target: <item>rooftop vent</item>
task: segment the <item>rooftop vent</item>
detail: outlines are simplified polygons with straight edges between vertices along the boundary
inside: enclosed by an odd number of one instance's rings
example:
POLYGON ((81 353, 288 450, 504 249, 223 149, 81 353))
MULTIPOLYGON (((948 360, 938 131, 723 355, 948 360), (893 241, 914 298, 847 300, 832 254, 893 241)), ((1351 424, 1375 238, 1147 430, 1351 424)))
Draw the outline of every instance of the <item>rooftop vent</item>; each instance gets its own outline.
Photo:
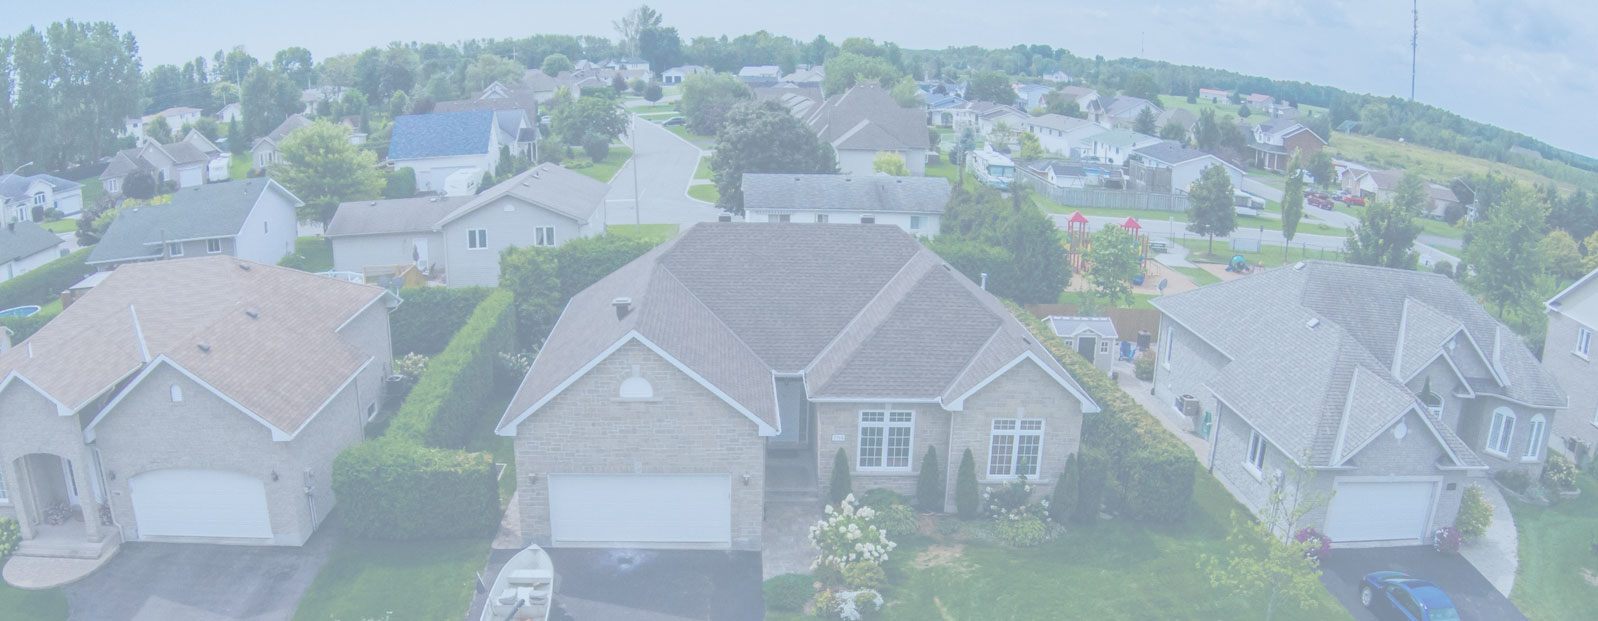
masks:
POLYGON ((249 318, 254 319, 259 319, 259 311, 254 308, 246 308, 245 313, 249 318))
POLYGON ((1307 263, 1301 261, 1294 264, 1292 268, 1296 271, 1300 271, 1303 270, 1307 263))
POLYGON ((211 346, 204 342, 197 343, 197 347, 201 352, 205 353, 209 353, 211 350, 211 346))
POLYGON ((1305 323, 1306 327, 1312 329, 1317 328, 1321 321, 1317 318, 1312 318, 1305 323))
POLYGON ((377 205, 377 201, 371 201, 369 204, 369 206, 375 206, 377 205))
POLYGON ((731 222, 733 217, 729 214, 722 214, 718 216, 717 222, 731 222))
POLYGON ((611 303, 615 309, 618 320, 622 319, 630 312, 632 303, 631 299, 627 297, 618 297, 613 299, 611 303))
POLYGON ((251 269, 250 264, 241 262, 238 265, 239 268, 244 271, 250 271, 251 269))

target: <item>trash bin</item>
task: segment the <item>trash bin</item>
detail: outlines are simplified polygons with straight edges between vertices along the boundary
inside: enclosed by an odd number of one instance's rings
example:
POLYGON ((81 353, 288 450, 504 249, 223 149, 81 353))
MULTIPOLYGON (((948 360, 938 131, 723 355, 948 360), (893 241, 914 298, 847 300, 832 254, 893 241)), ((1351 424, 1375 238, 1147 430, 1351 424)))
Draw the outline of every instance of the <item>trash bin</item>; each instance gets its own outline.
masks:
POLYGON ((1139 351, 1148 350, 1152 341, 1152 336, 1150 332, 1146 330, 1140 330, 1137 334, 1137 344, 1139 351))

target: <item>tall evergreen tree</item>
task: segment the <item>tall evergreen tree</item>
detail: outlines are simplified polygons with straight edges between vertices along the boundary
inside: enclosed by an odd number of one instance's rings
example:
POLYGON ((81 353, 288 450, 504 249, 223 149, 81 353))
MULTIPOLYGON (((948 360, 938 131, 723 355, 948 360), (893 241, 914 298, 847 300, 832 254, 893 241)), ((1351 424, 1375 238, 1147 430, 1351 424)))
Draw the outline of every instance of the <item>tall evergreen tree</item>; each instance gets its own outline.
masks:
POLYGON ((1296 233, 1297 227, 1303 215, 1304 203, 1303 185, 1304 186, 1303 172, 1300 167, 1298 158, 1294 157, 1289 163, 1287 178, 1284 185, 1283 196, 1281 203, 1282 231, 1285 242, 1290 246, 1292 240, 1296 233))

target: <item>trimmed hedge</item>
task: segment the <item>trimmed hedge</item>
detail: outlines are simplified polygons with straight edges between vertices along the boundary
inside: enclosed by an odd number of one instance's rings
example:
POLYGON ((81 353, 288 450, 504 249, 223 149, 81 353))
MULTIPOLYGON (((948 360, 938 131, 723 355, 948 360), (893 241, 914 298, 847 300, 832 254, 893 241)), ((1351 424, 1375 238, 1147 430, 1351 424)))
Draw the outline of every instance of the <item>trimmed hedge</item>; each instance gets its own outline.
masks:
POLYGON ((515 345, 515 318, 511 291, 496 290, 484 299, 441 353, 433 357, 391 422, 387 434, 432 447, 443 448, 462 448, 473 426, 481 416, 494 391, 494 367, 498 354, 515 345))
POLYGON ((403 288, 398 292, 403 303, 391 313, 390 322, 394 356, 399 357, 411 352, 432 356, 444 350, 454 335, 468 320, 476 307, 491 293, 492 289, 480 287, 448 288, 428 286, 403 288))
POLYGON ((46 314, 41 312, 27 317, 12 317, 0 318, 0 325, 10 329, 12 333, 10 337, 13 344, 18 343, 32 335, 57 316, 59 312, 46 314))
POLYGON ((1102 466, 1104 475, 1103 502, 1107 508, 1132 520, 1155 522, 1177 522, 1185 519, 1191 503, 1198 461, 1189 448, 1100 370, 1070 348, 1037 318, 1013 303, 1007 303, 1011 311, 1055 357, 1102 409, 1101 413, 1084 417, 1081 445, 1094 448, 1094 454, 1082 456, 1078 514, 1090 514, 1097 511, 1097 503, 1084 507, 1097 493, 1096 470, 1102 466))
POLYGON ((497 530, 499 519, 499 499, 492 458, 486 454, 423 447, 402 438, 385 438, 353 446, 341 452, 334 462, 332 482, 344 526, 357 536, 374 539, 398 540, 490 536, 497 530))
POLYGON ((85 262, 92 248, 83 248, 0 284, 0 310, 26 305, 44 305, 56 299, 60 293, 96 270, 85 262))

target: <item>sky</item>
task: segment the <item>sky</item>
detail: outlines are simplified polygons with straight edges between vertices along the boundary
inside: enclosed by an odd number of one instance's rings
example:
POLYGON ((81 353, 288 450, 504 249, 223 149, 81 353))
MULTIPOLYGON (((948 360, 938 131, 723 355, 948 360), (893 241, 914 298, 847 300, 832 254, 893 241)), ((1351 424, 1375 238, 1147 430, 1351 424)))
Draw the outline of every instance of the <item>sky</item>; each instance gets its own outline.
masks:
MULTIPOLYGON (((801 2, 655 0, 648 3, 685 37, 766 31, 807 41, 820 33, 835 43, 855 35, 917 49, 957 46, 1009 47, 1018 43, 1060 46, 1079 56, 1141 57, 1334 86, 1355 92, 1409 96, 1411 5, 1400 0, 1093 0, 929 0, 890 2, 867 0, 808 0, 801 2)), ((3 35, 64 19, 109 20, 138 37, 145 68, 187 60, 239 45, 260 58, 292 45, 307 47, 318 58, 398 41, 452 42, 472 38, 502 38, 544 33, 615 36, 611 24, 640 0, 456 0, 449 2, 409 0, 261 0, 237 3, 166 0, 159 11, 124 0, 0 0, 3 35)), ((1421 0, 1416 99, 1482 121, 1519 131, 1562 148, 1598 157, 1598 123, 1589 122, 1598 49, 1598 4, 1587 0, 1421 0)))

